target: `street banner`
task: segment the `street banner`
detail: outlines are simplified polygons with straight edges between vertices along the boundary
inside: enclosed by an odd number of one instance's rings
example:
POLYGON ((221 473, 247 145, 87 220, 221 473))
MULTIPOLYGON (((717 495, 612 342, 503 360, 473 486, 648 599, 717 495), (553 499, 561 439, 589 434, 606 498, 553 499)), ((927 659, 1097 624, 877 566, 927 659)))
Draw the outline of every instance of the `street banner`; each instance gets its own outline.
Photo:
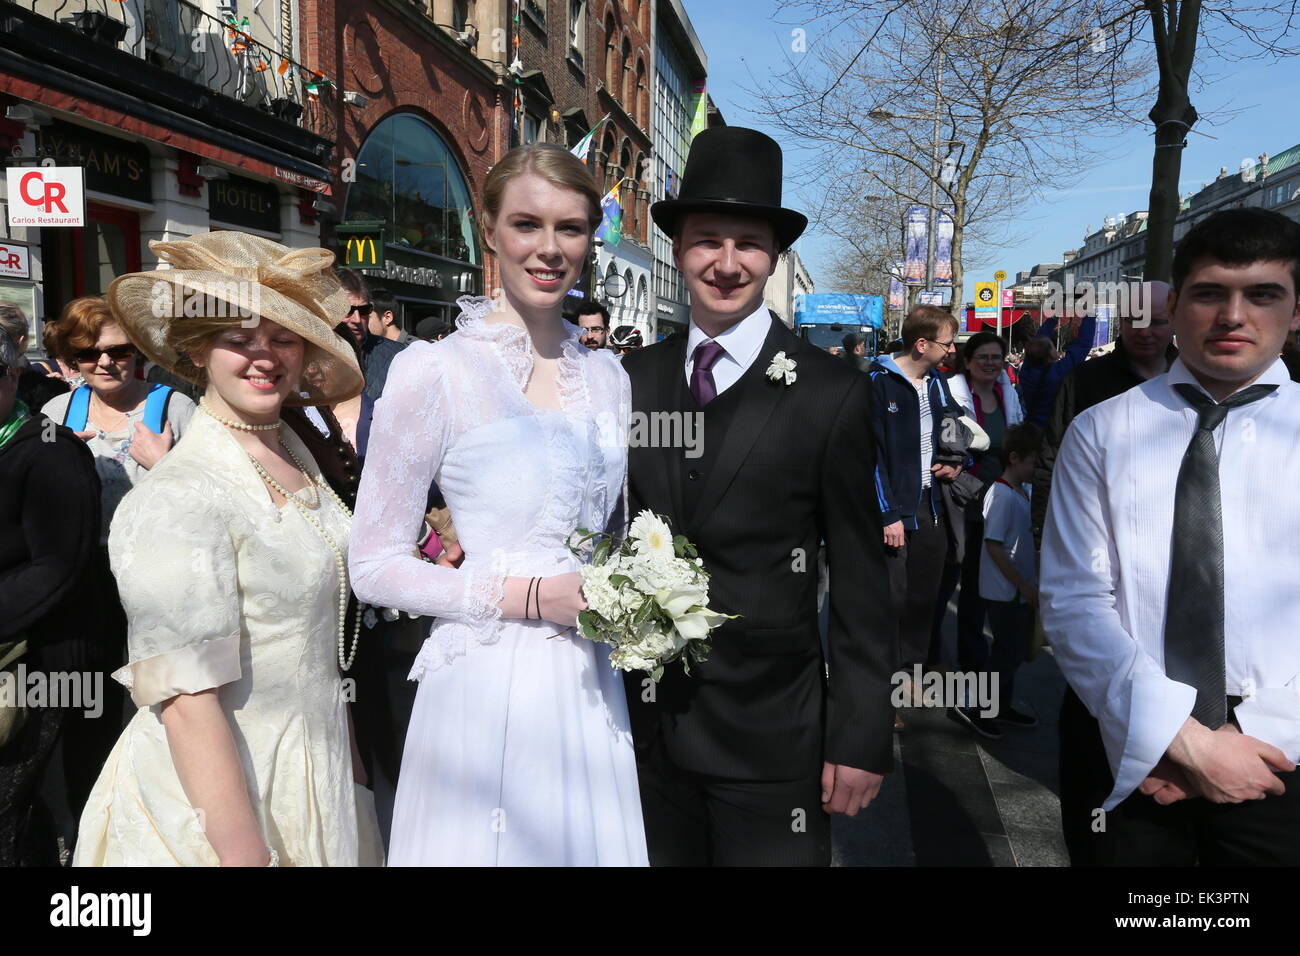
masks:
POLYGON ((692 91, 693 99, 691 106, 691 110, 693 118, 690 133, 690 139, 692 140, 707 127, 707 106, 708 96, 705 82, 698 82, 693 85, 692 91))
POLYGON ((904 264, 900 261, 895 261, 890 275, 889 292, 889 309, 904 309, 905 299, 905 288, 901 280, 904 264))
POLYGON ((907 285, 924 285, 926 280, 927 239, 928 219, 926 206, 912 206, 907 209, 905 224, 905 261, 903 281, 907 285))
POLYGON ((923 291, 918 294, 918 304, 923 305, 928 305, 943 306, 944 292, 937 290, 923 291))
POLYGON ((1098 304, 1095 309, 1096 317, 1095 334, 1092 348, 1103 346, 1109 343, 1109 331, 1112 314, 1113 306, 1109 304, 1098 304))
POLYGON ((938 211, 936 225, 934 286, 950 286, 952 282, 952 251, 954 224, 949 207, 938 211))

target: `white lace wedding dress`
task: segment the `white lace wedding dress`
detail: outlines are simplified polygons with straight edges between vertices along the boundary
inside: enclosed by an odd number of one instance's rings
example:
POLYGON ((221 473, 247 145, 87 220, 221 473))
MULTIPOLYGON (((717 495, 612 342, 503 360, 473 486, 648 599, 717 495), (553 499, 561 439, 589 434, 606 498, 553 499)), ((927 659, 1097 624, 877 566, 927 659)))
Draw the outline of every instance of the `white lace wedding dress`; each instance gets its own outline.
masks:
POLYGON ((436 344, 414 343, 395 358, 375 412, 353 526, 350 559, 354 590, 362 601, 437 618, 410 675, 420 683, 405 743, 389 852, 390 865, 646 865, 647 859, 633 749, 621 675, 608 665, 608 647, 587 641, 548 622, 501 621, 498 606, 506 576, 549 576, 577 569, 565 542, 577 527, 601 529, 617 518, 626 469, 625 426, 630 406, 629 381, 612 353, 588 351, 573 328, 563 346, 558 373, 562 410, 539 409, 523 394, 532 368, 531 341, 520 328, 492 320, 490 300, 465 298, 457 332, 436 344), (455 570, 424 563, 413 553, 431 479, 436 481, 450 508, 467 559, 455 570))

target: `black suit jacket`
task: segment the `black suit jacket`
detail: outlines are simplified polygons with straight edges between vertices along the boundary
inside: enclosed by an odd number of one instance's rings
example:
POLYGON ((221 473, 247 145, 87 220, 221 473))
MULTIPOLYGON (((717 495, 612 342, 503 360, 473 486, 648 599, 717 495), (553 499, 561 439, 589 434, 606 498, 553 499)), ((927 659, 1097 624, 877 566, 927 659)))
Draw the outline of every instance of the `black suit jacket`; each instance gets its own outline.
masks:
MULTIPOLYGON (((823 760, 879 773, 892 766, 891 676, 896 667, 896 626, 890 600, 880 517, 873 488, 874 450, 871 438, 869 377, 800 339, 775 319, 749 374, 755 375, 723 438, 706 434, 705 441, 721 441, 690 520, 683 516, 682 487, 691 471, 678 448, 629 448, 630 513, 647 509, 664 516, 695 543, 710 574, 710 606, 740 616, 713 632, 711 658, 685 676, 680 665, 669 666, 658 686, 648 686, 639 672, 628 676, 628 695, 637 746, 646 747, 661 733, 672 761, 684 770, 738 780, 794 780, 820 772, 823 760), (819 636, 817 554, 820 541, 826 542, 831 577, 828 661, 819 636), (796 361, 797 382, 789 386, 768 380, 764 373, 777 350, 796 361)), ((635 413, 682 411, 686 336, 681 334, 624 357, 635 413)))

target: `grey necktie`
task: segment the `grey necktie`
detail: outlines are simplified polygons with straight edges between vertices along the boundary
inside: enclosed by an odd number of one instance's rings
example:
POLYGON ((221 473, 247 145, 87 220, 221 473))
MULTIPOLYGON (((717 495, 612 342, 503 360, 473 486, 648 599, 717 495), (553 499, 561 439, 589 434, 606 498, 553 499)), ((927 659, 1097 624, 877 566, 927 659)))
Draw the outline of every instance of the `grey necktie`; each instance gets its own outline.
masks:
POLYGON ((1217 403, 1191 384, 1181 383, 1172 387, 1198 411, 1198 426, 1183 457, 1176 485, 1169 585, 1164 636, 1165 672, 1171 679, 1196 687, 1196 702, 1191 716, 1212 730, 1223 726, 1227 719, 1224 635, 1224 552, 1218 457, 1213 433, 1230 409, 1254 402, 1276 389, 1276 385, 1252 385, 1217 403))

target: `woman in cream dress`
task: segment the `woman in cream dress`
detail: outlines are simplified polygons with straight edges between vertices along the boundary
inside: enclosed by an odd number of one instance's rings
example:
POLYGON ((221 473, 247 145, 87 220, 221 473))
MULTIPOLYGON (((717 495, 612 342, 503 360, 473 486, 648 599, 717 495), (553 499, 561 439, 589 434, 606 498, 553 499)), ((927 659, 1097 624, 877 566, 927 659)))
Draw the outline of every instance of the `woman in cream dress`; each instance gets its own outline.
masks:
POLYGON ((323 480, 306 447, 279 419, 280 404, 337 401, 359 392, 363 382, 351 350, 330 331, 340 303, 326 250, 291 251, 269 240, 223 231, 150 247, 174 269, 116 279, 106 296, 119 322, 153 361, 208 388, 185 439, 121 503, 110 532, 109 553, 129 622, 129 663, 115 674, 140 708, 115 746, 83 812, 73 865, 379 865, 381 857, 372 803, 353 779, 353 756, 339 658, 346 663, 357 635, 340 633, 340 599, 348 595, 344 559, 351 517, 323 480), (160 281, 181 295, 223 296, 237 278, 244 289, 254 282, 258 313, 241 323, 233 308, 209 310, 232 318, 175 319, 150 317, 160 281))

